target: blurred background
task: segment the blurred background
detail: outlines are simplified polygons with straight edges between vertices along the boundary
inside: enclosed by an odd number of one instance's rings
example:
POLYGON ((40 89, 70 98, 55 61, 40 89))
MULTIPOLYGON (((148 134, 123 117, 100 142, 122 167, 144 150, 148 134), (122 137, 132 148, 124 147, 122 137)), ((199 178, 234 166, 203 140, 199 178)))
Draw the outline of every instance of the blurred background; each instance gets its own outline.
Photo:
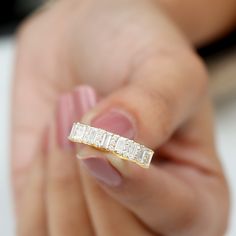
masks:
MULTIPOLYGON (((210 44, 203 48, 199 49, 199 53, 207 63, 210 75, 210 86, 211 94, 214 104, 216 117, 215 121, 216 127, 216 140, 220 156, 230 185, 232 202, 231 209, 231 214, 227 236, 235 236, 236 234, 236 177, 236 84, 236 30, 219 41, 210 44)), ((0 106, 1 110, 0 117, 0 236, 15 236, 15 225, 12 202, 10 176, 10 143, 9 141, 10 123, 11 85, 13 80, 13 75, 15 47, 15 39, 14 34, 21 21, 42 4, 43 0, 9 0, 0 2, 0 106)))
POLYGON ((0 32, 1 34, 13 32, 13 31, 20 21, 25 17, 31 12, 42 4, 44 0, 9 0, 5 1, 1 1, 0 6, 0 32))

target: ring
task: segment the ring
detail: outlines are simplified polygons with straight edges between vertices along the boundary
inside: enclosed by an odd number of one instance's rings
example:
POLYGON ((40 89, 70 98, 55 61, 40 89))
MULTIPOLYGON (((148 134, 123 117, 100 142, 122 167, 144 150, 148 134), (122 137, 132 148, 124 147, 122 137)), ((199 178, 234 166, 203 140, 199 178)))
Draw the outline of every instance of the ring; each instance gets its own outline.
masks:
POLYGON ((112 153, 122 159, 128 160, 134 162, 140 166, 144 168, 149 168, 152 157, 154 153, 153 151, 145 146, 134 141, 118 135, 114 134, 102 129, 89 126, 78 122, 73 124, 70 134, 68 138, 70 141, 85 144, 93 147, 99 150, 112 153))

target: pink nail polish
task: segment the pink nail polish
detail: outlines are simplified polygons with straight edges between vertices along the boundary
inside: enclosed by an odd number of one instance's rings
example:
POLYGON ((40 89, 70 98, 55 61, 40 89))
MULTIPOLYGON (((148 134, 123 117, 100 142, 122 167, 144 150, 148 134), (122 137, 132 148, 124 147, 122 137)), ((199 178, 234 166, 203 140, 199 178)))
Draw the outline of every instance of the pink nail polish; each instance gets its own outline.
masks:
POLYGON ((113 133, 123 136, 127 138, 134 138, 135 134, 135 128, 132 120, 129 116, 129 115, 124 112, 117 109, 113 109, 99 116, 92 120, 91 124, 96 127, 101 128, 113 133))
POLYGON ((71 94, 67 94, 62 96, 61 96, 59 100, 57 114, 57 133, 58 145, 63 149, 71 149, 73 146, 71 142, 68 139, 69 134, 73 123, 75 118, 75 109, 72 95, 71 94))
POLYGON ((83 115, 95 106, 97 102, 97 97, 95 92, 93 88, 89 86, 85 85, 81 85, 83 86, 78 86, 74 91, 73 95, 74 99, 76 116, 76 119, 79 120, 81 119, 83 115))
POLYGON ((118 186, 121 184, 122 180, 122 178, 118 171, 105 159, 104 158, 100 158, 90 157, 91 158, 82 159, 81 162, 86 168, 90 174, 94 177, 99 181, 109 186, 114 187, 118 186))

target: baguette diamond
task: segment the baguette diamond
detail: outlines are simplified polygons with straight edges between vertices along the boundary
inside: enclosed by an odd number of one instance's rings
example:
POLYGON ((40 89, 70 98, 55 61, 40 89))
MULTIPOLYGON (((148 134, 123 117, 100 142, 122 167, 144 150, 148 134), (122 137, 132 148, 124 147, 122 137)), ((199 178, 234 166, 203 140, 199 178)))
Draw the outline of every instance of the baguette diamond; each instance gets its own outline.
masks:
POLYGON ((112 137, 112 134, 107 132, 107 134, 106 132, 103 138, 102 145, 102 146, 104 149, 109 150, 108 148, 112 137))
POLYGON ((97 132, 94 142, 94 145, 97 147, 101 147, 102 146, 103 138, 105 134, 105 131, 104 131, 100 129, 98 129, 97 132))
POLYGON ((121 137, 120 136, 117 142, 115 147, 115 151, 119 154, 122 155, 125 148, 126 140, 125 138, 121 137))
POLYGON ((134 162, 142 167, 147 168, 149 167, 154 152, 150 149, 133 141, 115 134, 113 134, 104 130, 86 125, 79 123, 74 123, 72 127, 71 132, 68 138, 73 142, 83 143, 105 151, 111 152, 117 155, 118 157, 134 162))

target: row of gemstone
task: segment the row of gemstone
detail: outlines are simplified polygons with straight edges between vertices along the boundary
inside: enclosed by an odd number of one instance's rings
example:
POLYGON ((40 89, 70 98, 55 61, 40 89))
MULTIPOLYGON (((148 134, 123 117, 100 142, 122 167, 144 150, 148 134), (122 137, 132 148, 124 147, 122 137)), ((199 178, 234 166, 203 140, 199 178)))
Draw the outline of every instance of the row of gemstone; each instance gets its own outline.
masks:
POLYGON ((69 137, 70 140, 76 142, 92 145, 98 148, 101 148, 115 153, 125 159, 131 160, 144 167, 149 167, 153 154, 153 150, 146 148, 146 147, 126 138, 120 136, 106 131, 101 129, 92 127, 79 123, 74 123, 69 137))

